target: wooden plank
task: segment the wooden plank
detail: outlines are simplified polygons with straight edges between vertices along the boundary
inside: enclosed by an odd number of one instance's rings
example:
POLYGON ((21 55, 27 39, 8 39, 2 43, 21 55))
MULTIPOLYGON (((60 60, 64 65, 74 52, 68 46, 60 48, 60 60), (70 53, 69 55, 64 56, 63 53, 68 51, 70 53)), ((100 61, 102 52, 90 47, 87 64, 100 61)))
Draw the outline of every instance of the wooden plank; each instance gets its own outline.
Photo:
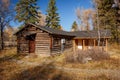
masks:
POLYGON ((108 45, 108 39, 106 39, 106 52, 108 49, 107 50, 108 45))
POLYGON ((74 54, 76 52, 76 48, 74 47, 76 47, 75 42, 75 40, 73 40, 73 48, 74 54))
POLYGON ((49 42, 51 40, 47 39, 49 40, 34 40, 37 42, 49 42))
POLYGON ((53 38, 51 36, 50 41, 50 49, 52 49, 53 43, 53 38))
POLYGON ((49 46, 49 44, 36 44, 36 46, 49 46))
POLYGON ((85 50, 85 40, 83 40, 83 50, 85 50))
POLYGON ((94 38, 94 49, 96 46, 96 40, 94 38))
POLYGON ((51 38, 46 36, 42 37, 38 37, 40 36, 37 37, 35 38, 40 40, 43 39, 49 39, 51 38))

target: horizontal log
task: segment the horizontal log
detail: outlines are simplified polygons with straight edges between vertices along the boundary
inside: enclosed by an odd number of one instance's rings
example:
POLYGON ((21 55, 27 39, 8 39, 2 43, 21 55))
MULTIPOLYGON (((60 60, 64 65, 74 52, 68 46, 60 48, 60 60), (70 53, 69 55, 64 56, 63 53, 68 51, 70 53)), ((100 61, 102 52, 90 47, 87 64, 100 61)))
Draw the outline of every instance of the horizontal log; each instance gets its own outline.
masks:
POLYGON ((60 50, 52 50, 52 52, 55 51, 62 51, 60 50))
POLYGON ((37 33, 37 36, 41 35, 48 36, 50 35, 46 33, 37 33))
POLYGON ((49 49, 49 46, 34 46, 37 48, 42 48, 49 49))
POLYGON ((62 47, 51 47, 53 48, 57 48, 58 49, 62 47))
POLYGON ((36 44, 36 46, 51 46, 49 44, 45 44, 41 43, 43 44, 36 44))
POLYGON ((41 41, 46 42, 44 41, 50 42, 50 39, 46 38, 47 39, 43 38, 39 38, 41 39, 37 39, 34 41, 41 41))
POLYGON ((43 54, 49 54, 51 52, 38 52, 36 53, 43 54))
POLYGON ((49 51, 39 50, 35 51, 38 52, 51 52, 48 50, 49 51))
POLYGON ((37 48, 42 48, 49 49, 49 46, 34 46, 37 48))
POLYGON ((35 40, 35 42, 50 42, 50 40, 35 40))
POLYGON ((35 50, 38 52, 50 52, 50 50, 35 50))
POLYGON ((43 42, 45 43, 40 42, 35 44, 38 45, 50 45, 50 43, 46 42, 47 43, 43 42))
POLYGON ((49 40, 51 38, 49 37, 36 37, 36 40, 41 40, 41 39, 45 40, 49 40))

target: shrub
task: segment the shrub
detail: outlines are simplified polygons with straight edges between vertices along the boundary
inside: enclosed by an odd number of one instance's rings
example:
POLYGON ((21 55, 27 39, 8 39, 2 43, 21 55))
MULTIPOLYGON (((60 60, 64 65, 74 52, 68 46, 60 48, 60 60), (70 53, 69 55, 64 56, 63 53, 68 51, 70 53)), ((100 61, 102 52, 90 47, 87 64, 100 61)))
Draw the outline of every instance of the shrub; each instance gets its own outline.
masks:
POLYGON ((106 52, 101 49, 97 48, 96 49, 92 49, 87 52, 88 55, 90 55, 88 56, 92 58, 92 60, 103 60, 111 58, 110 57, 110 55, 106 52))
POLYGON ((85 50, 86 51, 81 50, 77 50, 74 54, 74 52, 69 52, 65 54, 65 61, 68 62, 74 62, 85 63, 89 61, 90 60, 96 61, 101 60, 109 59, 110 57, 110 55, 106 52, 98 48, 97 49, 85 50))

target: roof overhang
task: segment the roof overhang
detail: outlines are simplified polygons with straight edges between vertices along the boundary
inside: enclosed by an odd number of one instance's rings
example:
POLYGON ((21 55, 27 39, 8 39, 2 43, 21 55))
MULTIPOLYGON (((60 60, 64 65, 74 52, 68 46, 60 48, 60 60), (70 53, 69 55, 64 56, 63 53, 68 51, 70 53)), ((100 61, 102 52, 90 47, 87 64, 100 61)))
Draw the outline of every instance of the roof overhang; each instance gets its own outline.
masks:
MULTIPOLYGON (((99 39, 98 37, 76 37, 73 39, 99 39)), ((100 39, 106 39, 110 39, 112 37, 100 37, 100 39)))

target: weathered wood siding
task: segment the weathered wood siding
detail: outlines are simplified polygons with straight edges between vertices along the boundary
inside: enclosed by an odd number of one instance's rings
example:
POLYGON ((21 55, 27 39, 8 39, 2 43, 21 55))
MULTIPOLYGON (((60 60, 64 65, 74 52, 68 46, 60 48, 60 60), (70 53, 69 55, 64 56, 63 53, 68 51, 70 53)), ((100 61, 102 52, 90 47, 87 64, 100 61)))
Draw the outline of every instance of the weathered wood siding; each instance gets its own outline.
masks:
POLYGON ((69 49, 73 47, 72 40, 71 38, 67 38, 65 42, 65 49, 69 49))
POLYGON ((31 51, 31 49, 35 48, 34 49, 35 49, 35 52, 32 51, 33 52, 31 53, 42 54, 47 54, 49 55, 53 53, 61 53, 61 51, 63 51, 67 49, 72 48, 72 37, 68 36, 58 35, 51 34, 36 27, 32 26, 28 26, 26 27, 18 33, 17 34, 17 47, 18 53, 30 53, 31 51), (61 42, 61 39, 65 39, 64 48, 64 50, 61 42), (35 47, 31 44, 31 46, 30 46, 30 42, 31 40, 34 41, 35 45, 35 47), (32 48, 30 47, 32 47, 34 48, 32 48))
POLYGON ((49 33, 45 32, 41 30, 37 30, 37 32, 35 42, 36 43, 35 48, 36 48, 35 51, 37 54, 50 54, 50 37, 49 33))
POLYGON ((51 52, 54 53, 61 53, 62 51, 62 44, 64 46, 63 51, 67 49, 68 49, 72 48, 73 44, 72 46, 72 38, 70 38, 66 36, 61 36, 63 37, 59 36, 55 36, 54 34, 52 41, 52 47, 51 52), (65 43, 63 44, 61 43, 61 39, 65 39, 65 43))
POLYGON ((53 37, 52 42, 52 46, 51 53, 60 53, 61 51, 61 39, 60 38, 56 36, 57 37, 53 37))
POLYGON ((17 35, 17 52, 20 53, 29 53, 29 40, 26 35, 28 32, 33 32, 34 31, 35 33, 36 29, 36 28, 32 26, 29 26, 20 31, 17 35))
POLYGON ((18 53, 28 53, 29 51, 29 44, 28 46, 29 41, 27 40, 26 39, 23 35, 24 34, 19 33, 19 36, 17 38, 17 49, 18 53))

